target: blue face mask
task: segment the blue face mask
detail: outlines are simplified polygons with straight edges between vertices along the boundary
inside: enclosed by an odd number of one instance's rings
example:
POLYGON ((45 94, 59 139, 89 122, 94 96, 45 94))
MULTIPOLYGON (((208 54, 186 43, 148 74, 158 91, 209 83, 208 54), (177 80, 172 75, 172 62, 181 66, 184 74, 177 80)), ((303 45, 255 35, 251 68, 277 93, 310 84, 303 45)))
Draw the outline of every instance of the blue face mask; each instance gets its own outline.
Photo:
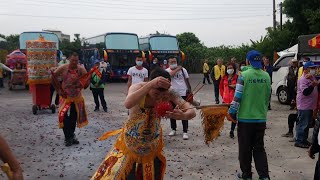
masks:
POLYGON ((141 61, 136 61, 136 65, 138 66, 142 66, 143 62, 141 61))

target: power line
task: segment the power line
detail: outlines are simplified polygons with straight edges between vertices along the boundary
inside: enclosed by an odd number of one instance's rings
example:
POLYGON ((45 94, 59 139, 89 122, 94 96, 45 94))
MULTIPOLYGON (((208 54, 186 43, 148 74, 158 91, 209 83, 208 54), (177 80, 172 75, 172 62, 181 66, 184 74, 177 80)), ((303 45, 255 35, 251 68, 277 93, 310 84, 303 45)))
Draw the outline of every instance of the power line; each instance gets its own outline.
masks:
MULTIPOLYGON (((135 1, 134 3, 135 7, 139 7, 143 6, 144 7, 163 8, 175 8, 179 9, 190 8, 213 8, 207 6, 226 6, 231 7, 238 6, 242 8, 245 8, 242 6, 255 8, 257 7, 261 8, 265 8, 269 6, 271 7, 270 5, 266 4, 224 4, 189 4, 190 5, 192 5, 192 7, 187 7, 184 5, 188 5, 188 4, 175 4, 175 6, 159 6, 154 3, 152 4, 154 5, 150 5, 149 6, 150 2, 140 5, 136 3, 141 3, 141 1, 135 1), (205 7, 194 7, 198 5, 203 6, 205 7)), ((100 4, 98 5, 104 4, 109 6, 112 5, 128 6, 132 6, 132 4, 117 2, 112 1, 110 2, 109 3, 104 1, 100 2, 84 1, 68 0, 68 2, 80 3, 93 4, 100 4)), ((57 3, 57 2, 61 3, 65 3, 67 2, 55 1, 37 0, 32 2, 45 2, 43 3, 51 2, 49 3, 53 2, 57 3)), ((130 1, 128 2, 132 2, 134 1, 130 1)))
MULTIPOLYGON (((187 12, 181 12, 177 13, 173 12, 166 12, 166 15, 179 15, 183 16, 188 15, 203 15, 201 16, 210 15, 225 15, 227 14, 215 13, 218 11, 204 12, 206 11, 195 12, 197 13, 193 12, 185 11, 187 12)), ((259 12, 260 13, 262 12, 259 10, 250 10, 249 14, 247 10, 234 10, 231 12, 225 12, 229 15, 254 15, 259 12)), ((33 4, 23 3, 19 3, 15 6, 37 6, 42 6, 47 7, 47 5, 43 4, 33 4)), ((112 9, 108 10, 108 15, 112 14, 109 12, 112 12, 117 14, 121 13, 121 14, 125 13, 129 13, 127 11, 123 11, 115 9, 112 9)), ((130 15, 142 14, 147 15, 154 15, 153 13, 149 12, 140 12, 142 11, 136 12, 136 11, 134 12, 130 12, 130 15)), ((67 5, 60 4, 58 5, 54 5, 55 7, 64 8, 70 8, 70 5, 66 4, 67 5)), ((75 6, 76 7, 71 7, 74 9, 82 9, 81 7, 75 6)), ((85 9, 88 10, 92 10, 94 9, 85 9)), ((94 10, 95 12, 96 13, 98 11, 94 10)), ((92 8, 97 8, 95 7, 94 7, 92 8)))
MULTIPOLYGON (((166 5, 177 5, 181 7, 184 6, 207 6, 249 6, 271 6, 271 4, 265 4, 257 3, 259 4, 247 3, 234 3, 230 4, 222 3, 186 3, 184 2, 183 4, 181 3, 163 2, 161 1, 156 2, 148 1, 126 0, 110 1, 106 0, 98 2, 90 1, 82 1, 78 0, 80 1, 67 1, 70 2, 79 2, 93 4, 91 3, 102 4, 106 4, 108 5, 113 4, 124 5, 128 5, 130 4, 124 2, 127 2, 136 4, 139 3, 144 5, 142 6, 148 6, 148 4, 152 3, 153 5, 148 7, 157 7, 158 4, 166 5)), ((41 1, 44 2, 51 2, 49 1, 41 1)), ((65 3, 65 2, 66 1, 62 2, 65 3)), ((54 2, 56 2, 55 0, 54 2)), ((174 6, 176 7, 178 6, 174 6)))
POLYGON ((14 14, 4 13, 0 13, 0 16, 8 16, 25 17, 42 18, 46 18, 65 19, 70 19, 89 20, 97 20, 116 21, 183 21, 202 20, 215 20, 232 19, 247 18, 264 17, 269 16, 271 15, 267 15, 243 16, 239 16, 221 17, 213 17, 193 18, 171 18, 173 19, 167 18, 161 18, 163 19, 157 18, 159 19, 153 18, 137 18, 133 19, 121 18, 104 18, 84 17, 80 17, 60 16, 46 16, 38 15, 18 14, 14 14))
MULTIPOLYGON (((147 3, 147 4, 151 3, 156 5, 158 4, 175 5, 192 5, 190 6, 199 5, 206 5, 204 6, 211 5, 226 5, 230 6, 239 5, 247 6, 256 5, 264 5, 269 6, 272 4, 265 4, 257 3, 259 4, 247 3, 240 3, 238 4, 234 3, 230 4, 222 3, 189 3, 183 2, 183 4, 179 3, 165 2, 160 1, 156 2, 148 1, 141 1, 139 0, 138 3, 147 3)), ((130 2, 137 3, 137 0, 118 0, 118 2, 130 2)), ((106 2, 109 0, 104 0, 104 2, 106 2)), ((108 2, 112 2, 114 1, 110 1, 108 2)))
MULTIPOLYGON (((103 5, 87 4, 80 4, 76 1, 70 1, 62 3, 58 2, 49 1, 31 1, 33 2, 27 1, 29 3, 36 3, 36 5, 39 5, 40 2, 43 3, 48 4, 61 5, 66 6, 64 5, 79 6, 91 7, 104 8, 102 9, 109 8, 113 8, 131 10, 138 10, 149 11, 153 11, 158 12, 156 11, 167 12, 173 11, 176 12, 183 12, 187 11, 192 12, 196 12, 196 10, 200 10, 202 13, 204 10, 205 9, 188 8, 190 9, 160 9, 155 6, 154 7, 155 8, 141 8, 141 6, 129 5, 122 6, 112 5, 103 6, 103 5)), ((264 7, 257 8, 259 7, 249 7, 254 9, 250 9, 253 10, 262 8, 264 9, 268 9, 264 7)), ((250 10, 248 9, 241 8, 241 10, 246 11, 250 10)), ((213 11, 213 10, 214 9, 207 8, 206 10, 213 11)), ((26 4, 24 0, 22 3, 22 4, 26 4)), ((152 7, 154 6, 143 6, 146 7, 152 7)), ((220 9, 223 11, 225 11, 225 9, 220 9)), ((229 9, 227 10, 231 10, 233 9, 229 9)), ((238 9, 239 8, 235 9, 238 10, 238 9)), ((214 10, 215 12, 216 10, 216 9, 214 10)))

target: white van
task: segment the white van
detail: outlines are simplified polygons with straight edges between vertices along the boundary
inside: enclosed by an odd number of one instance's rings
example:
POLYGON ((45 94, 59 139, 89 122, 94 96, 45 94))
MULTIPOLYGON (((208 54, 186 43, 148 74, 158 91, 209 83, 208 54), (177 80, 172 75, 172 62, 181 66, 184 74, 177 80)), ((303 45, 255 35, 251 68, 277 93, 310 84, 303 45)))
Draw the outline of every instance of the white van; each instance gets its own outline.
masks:
POLYGON ((272 94, 277 95, 278 99, 278 101, 282 104, 288 104, 288 92, 286 80, 286 76, 287 76, 291 60, 295 58, 296 53, 289 53, 282 56, 278 59, 276 61, 273 66, 272 85, 272 94))

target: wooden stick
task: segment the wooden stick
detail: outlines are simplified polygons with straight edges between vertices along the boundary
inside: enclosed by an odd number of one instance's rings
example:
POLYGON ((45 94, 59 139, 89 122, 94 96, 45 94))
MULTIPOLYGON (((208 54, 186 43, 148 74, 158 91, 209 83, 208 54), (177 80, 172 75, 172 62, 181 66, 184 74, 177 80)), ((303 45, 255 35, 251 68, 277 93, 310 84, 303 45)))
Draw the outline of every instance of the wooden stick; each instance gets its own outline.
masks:
POLYGON ((196 88, 200 85, 201 81, 199 81, 199 83, 194 87, 195 88, 191 91, 194 92, 196 88))
POLYGON ((230 104, 213 104, 215 105, 210 105, 196 106, 188 108, 182 109, 180 110, 184 111, 195 108, 198 109, 200 109, 210 107, 217 107, 228 106, 229 108, 230 104))
POLYGON ((192 97, 194 97, 194 95, 200 91, 204 86, 204 83, 201 87, 200 85, 200 88, 194 92, 191 93, 193 94, 191 94, 186 98, 186 102, 181 105, 182 106, 183 105, 190 100, 191 100, 192 97))

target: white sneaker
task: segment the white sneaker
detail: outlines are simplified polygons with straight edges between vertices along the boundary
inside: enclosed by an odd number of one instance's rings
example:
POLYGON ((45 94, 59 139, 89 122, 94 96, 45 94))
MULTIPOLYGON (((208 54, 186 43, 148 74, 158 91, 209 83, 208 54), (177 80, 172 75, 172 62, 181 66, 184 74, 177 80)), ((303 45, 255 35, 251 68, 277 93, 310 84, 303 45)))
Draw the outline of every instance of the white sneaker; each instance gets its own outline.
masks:
POLYGON ((169 136, 175 136, 176 135, 176 131, 174 130, 172 130, 169 134, 169 136))
POLYGON ((188 140, 189 138, 187 133, 183 133, 183 140, 188 140))

